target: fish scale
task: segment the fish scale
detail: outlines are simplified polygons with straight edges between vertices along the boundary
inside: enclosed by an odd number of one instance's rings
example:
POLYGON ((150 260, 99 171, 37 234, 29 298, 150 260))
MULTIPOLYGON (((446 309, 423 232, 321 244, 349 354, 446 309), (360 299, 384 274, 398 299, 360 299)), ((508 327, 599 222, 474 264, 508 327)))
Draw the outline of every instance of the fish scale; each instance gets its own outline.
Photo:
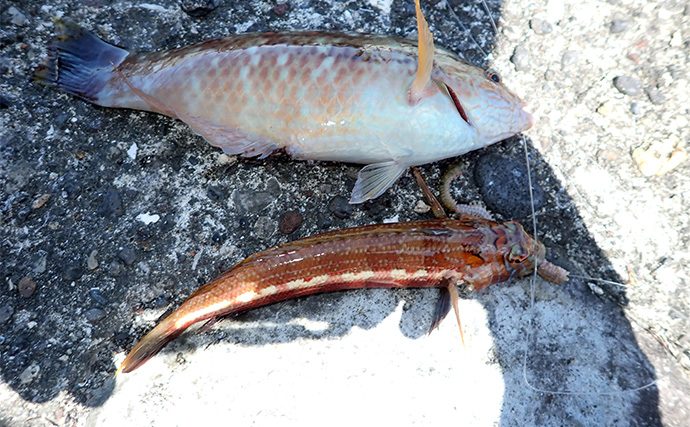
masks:
POLYGON ((314 32, 249 34, 227 37, 164 52, 132 53, 106 43, 74 24, 58 22, 62 34, 52 43, 49 56, 36 73, 37 80, 106 107, 128 108, 157 112, 182 120, 210 143, 231 154, 247 156, 265 156, 277 150, 283 150, 297 159, 351 162, 367 165, 360 171, 350 202, 359 203, 379 196, 410 167, 460 155, 506 138, 531 127, 533 120, 520 99, 497 80, 494 74, 471 65, 445 49, 436 48, 420 10, 417 17, 423 24, 419 29, 421 43, 384 36, 314 32))
MULTIPOLYGON (((350 161, 370 163, 405 155, 409 146, 405 140, 420 139, 419 131, 446 142, 457 130, 452 127, 437 126, 435 131, 420 129, 425 117, 434 112, 426 105, 416 111, 409 108, 403 89, 396 98, 380 96, 384 87, 408 87, 415 74, 416 64, 415 59, 398 52, 387 52, 389 57, 381 58, 376 47, 364 54, 354 47, 299 45, 311 41, 303 35, 295 35, 295 44, 257 46, 220 52, 209 48, 190 54, 184 51, 164 57, 155 54, 153 59, 163 62, 157 67, 144 54, 123 62, 118 67, 129 83, 154 98, 181 118, 192 116, 203 117, 231 129, 241 129, 243 133, 258 136, 278 148, 284 148, 294 157, 308 159, 350 161), (401 129, 392 128, 389 124, 406 117, 411 126, 401 129), (179 54, 187 56, 182 60, 169 60, 179 54), (145 69, 158 69, 156 73, 145 74, 145 69), (385 64, 385 70, 371 64, 385 64)), ((112 106, 130 108, 132 100, 128 88, 121 81, 102 95, 112 106)), ((439 97, 441 108, 455 108, 445 98, 439 97)), ((138 108, 144 108, 140 100, 134 100, 138 108)))
POLYGON ((534 271, 535 262, 539 264, 539 272, 545 279, 560 283, 567 278, 568 273, 544 260, 545 247, 528 235, 518 223, 511 221, 500 223, 477 218, 458 220, 430 220, 390 224, 379 224, 333 231, 305 238, 254 254, 195 292, 174 312, 159 324, 134 347, 121 366, 120 371, 130 372, 144 363, 193 324, 206 320, 212 321, 253 308, 296 297, 337 290, 377 287, 443 287, 450 283, 467 283, 477 290, 534 271))
MULTIPOLYGON (((529 129, 534 121, 522 101, 504 86, 495 71, 476 68, 445 49, 436 49, 419 0, 415 1, 419 43, 382 36, 309 32, 250 34, 214 40, 165 52, 135 54, 107 43, 74 24, 57 21, 61 33, 51 44, 48 57, 38 68, 35 79, 102 106, 139 109, 161 113, 182 120, 207 141, 231 154, 263 157, 280 148, 297 158, 363 163, 349 202, 358 203, 380 196, 409 167, 460 155, 529 129)), ((478 289, 530 271, 541 261, 539 275, 558 284, 567 279, 567 272, 544 261, 545 247, 527 235, 516 222, 495 223, 484 219, 368 226, 332 232, 257 253, 199 290, 135 346, 118 371, 129 372, 144 363, 195 322, 219 318, 273 302, 326 291, 368 287, 437 286, 447 290, 439 304, 434 325, 443 318, 452 299, 460 327, 456 285, 463 281, 478 289)))

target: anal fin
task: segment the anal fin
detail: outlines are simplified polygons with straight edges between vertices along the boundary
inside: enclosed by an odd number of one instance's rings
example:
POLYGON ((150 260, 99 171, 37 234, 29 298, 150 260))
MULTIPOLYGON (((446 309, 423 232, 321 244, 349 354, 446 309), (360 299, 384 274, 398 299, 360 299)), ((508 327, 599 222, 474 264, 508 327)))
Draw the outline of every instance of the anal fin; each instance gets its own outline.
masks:
POLYGON ((437 328, 450 311, 450 307, 452 306, 454 310, 460 333, 461 340, 464 348, 465 346, 464 336, 459 315, 459 294, 457 285, 457 281, 453 279, 447 280, 447 285, 440 288, 440 293, 429 334, 436 328, 437 328))
POLYGON ((384 193, 402 174, 408 167, 396 161, 388 161, 379 163, 368 165, 361 169, 351 195, 350 204, 358 204, 377 197, 384 193))
POLYGON ((175 111, 170 108, 157 98, 144 92, 140 89, 134 86, 116 64, 111 61, 111 65, 118 76, 132 92, 144 101, 151 111, 157 112, 174 118, 179 118, 175 111))
POLYGON ((189 114, 184 114, 178 113, 177 116, 191 127, 194 131, 205 139, 212 145, 221 148, 226 154, 233 155, 241 155, 245 157, 251 157, 258 156, 262 158, 267 156, 273 152, 278 148, 273 142, 269 141, 262 137, 246 133, 227 125, 205 118, 189 114))
POLYGON ((429 334, 440 325, 440 324, 445 318, 450 311, 451 303, 451 297, 449 292, 448 287, 440 287, 440 293, 439 298, 435 310, 434 315, 431 326, 429 330, 429 334))
POLYGON ((451 281, 448 286, 449 295, 453 306, 456 317, 457 322, 463 347, 465 347, 464 335, 463 332, 460 318, 459 313, 459 294, 457 284, 455 281, 451 281))

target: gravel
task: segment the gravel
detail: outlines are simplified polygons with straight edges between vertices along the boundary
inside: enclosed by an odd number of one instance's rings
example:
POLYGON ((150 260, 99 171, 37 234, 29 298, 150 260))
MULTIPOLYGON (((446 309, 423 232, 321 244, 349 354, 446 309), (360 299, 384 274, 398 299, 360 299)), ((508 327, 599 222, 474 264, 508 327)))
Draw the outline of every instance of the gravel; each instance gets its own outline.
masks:
POLYGON ((223 201, 227 198, 225 189, 221 186, 215 185, 209 187, 207 191, 207 195, 209 199, 213 202, 219 202, 223 201))
POLYGON ((652 87, 648 87, 644 89, 651 103, 657 105, 662 105, 665 103, 666 99, 664 95, 659 89, 652 87))
POLYGON ((296 211, 287 211, 281 218, 279 224, 279 230, 284 234, 288 235, 293 233, 301 226, 303 222, 303 218, 300 212, 296 211))
POLYGON ((568 68, 577 63, 579 57, 579 53, 576 51, 565 51, 561 59, 561 68, 564 69, 568 68))
POLYGON ((621 19, 619 18, 617 19, 613 19, 610 24, 610 31, 612 34, 616 34, 624 32, 629 28, 629 21, 625 19, 621 19))
MULTIPOLYGON (((205 283, 255 251, 327 230, 395 219, 405 221, 432 217, 414 210, 422 197, 409 173, 374 203, 353 207, 347 203, 358 168, 337 163, 296 161, 283 154, 260 159, 226 157, 177 121, 152 114, 101 108, 33 83, 30 78, 55 30, 52 18, 63 15, 110 41, 133 50, 160 50, 244 31, 314 29, 375 32, 406 36, 416 34, 413 3, 369 0, 345 2, 329 0, 214 2, 215 10, 203 17, 188 16, 177 1, 137 2, 45 2, 29 0, 0 6, 0 272, 4 288, 0 298, 0 425, 195 425, 205 423, 320 425, 355 424, 441 425, 460 420, 467 425, 685 425, 690 407, 689 273, 690 257, 690 165, 687 156, 690 135, 688 15, 686 2, 608 1, 488 2, 493 15, 499 18, 499 35, 493 34, 481 6, 451 1, 468 34, 453 19, 443 1, 422 2, 435 40, 478 65, 498 69, 505 85, 529 101, 538 121, 526 136, 533 179, 543 190, 535 216, 549 260, 572 271, 571 281, 559 286, 523 278, 463 296, 460 307, 467 346, 463 348, 452 318, 426 336, 438 293, 434 290, 382 289, 322 294, 279 303, 218 323, 208 333, 183 335, 135 373, 112 377, 127 351, 167 312, 205 283), (282 214, 299 210, 304 220, 293 234, 277 233, 282 214), (26 276, 38 285, 31 297, 23 299, 17 285, 26 276), (581 279, 578 275, 630 283, 624 287, 581 279), (136 217, 147 212, 161 219, 145 226, 136 217), (561 69, 565 53, 578 52, 578 59, 561 69), (97 250, 99 267, 91 270, 87 256, 97 250), (616 18, 629 22, 623 32, 612 31, 616 18), (31 205, 48 193, 52 197, 35 210, 31 205), (119 257, 125 247, 136 257, 119 257), (107 302, 93 298, 94 287, 107 302), (627 84, 611 84, 624 76, 627 84)), ((466 155, 420 168, 432 188, 437 188, 441 173, 460 160, 469 170, 452 185, 455 199, 487 205, 500 220, 516 219, 531 229, 532 215, 524 209, 526 184, 510 177, 525 157, 518 137, 466 155), (494 199, 475 179, 475 167, 493 158, 495 193, 514 200, 494 199)))
POLYGON ((349 205, 348 198, 341 196, 334 196, 328 204, 328 210, 336 217, 341 219, 345 219, 353 215, 354 210, 353 205, 349 205))
POLYGON ((95 307, 97 308, 92 308, 86 311, 85 316, 85 317, 89 322, 94 323, 95 323, 101 320, 106 317, 106 313, 103 309, 99 308, 95 307))
POLYGON ((548 22, 544 20, 538 18, 534 18, 529 21, 530 28, 537 34, 542 35, 551 33, 553 30, 553 25, 548 22))
POLYGON ((520 220, 527 219, 531 214, 533 205, 536 210, 540 209, 543 204, 545 195, 544 191, 537 181, 533 186, 533 204, 530 198, 529 189, 523 184, 527 179, 527 170, 523 158, 518 151, 517 156, 510 157, 493 154, 484 155, 477 160, 474 169, 474 179, 484 202, 491 211, 497 212, 505 217, 520 220))
POLYGON ((90 297, 98 304, 103 306, 108 305, 109 301, 98 288, 92 288, 89 292, 90 297))
POLYGON ((515 49, 512 56, 511 56, 510 60, 514 65, 516 71, 527 71, 531 69, 530 57, 530 53, 528 49, 522 45, 518 45, 515 49))
POLYGON ((183 0, 180 4, 182 10, 190 16, 197 18, 205 16, 212 12, 216 7, 214 0, 183 0))
POLYGON ((14 310, 12 306, 8 304, 3 304, 5 305, 0 306, 0 324, 3 324, 10 320, 13 314, 14 314, 14 310))
POLYGON ((122 200, 119 192, 115 190, 108 190, 104 195, 101 203, 97 210, 98 215, 107 216, 113 215, 120 216, 123 216, 122 200))
POLYGON ((631 96, 636 96, 642 94, 642 83, 637 79, 633 77, 627 76, 619 76, 613 79, 614 86, 623 94, 631 96))
POLYGON ((20 295, 25 298, 30 298, 34 293, 36 291, 37 285, 34 280, 30 277, 23 277, 19 282, 17 286, 19 291, 20 295))
POLYGON ((87 259, 87 268, 90 270, 94 270, 99 267, 99 262, 97 257, 98 255, 98 251, 96 250, 92 250, 87 259))
POLYGON ((140 259, 140 255, 136 249, 129 247, 121 249, 118 253, 118 258, 128 266, 132 265, 140 259))

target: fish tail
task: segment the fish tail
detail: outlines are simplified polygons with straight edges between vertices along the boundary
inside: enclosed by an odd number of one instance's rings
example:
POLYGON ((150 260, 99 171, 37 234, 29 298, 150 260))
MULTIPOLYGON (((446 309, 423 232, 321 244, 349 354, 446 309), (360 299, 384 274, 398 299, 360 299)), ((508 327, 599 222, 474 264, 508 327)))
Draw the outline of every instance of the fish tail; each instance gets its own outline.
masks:
POLYGON ((194 322, 177 325, 175 319, 174 313, 160 323, 143 338, 137 344, 129 353, 116 372, 116 376, 120 373, 128 373, 138 368, 154 356, 171 341, 175 339, 180 335, 194 322))
POLYGON ((49 44, 49 55, 37 68, 35 74, 35 81, 44 85, 57 88, 63 91, 99 105, 99 95, 115 75, 114 70, 129 55, 128 51, 105 42, 75 23, 56 19, 55 21, 58 31, 56 38, 49 44))

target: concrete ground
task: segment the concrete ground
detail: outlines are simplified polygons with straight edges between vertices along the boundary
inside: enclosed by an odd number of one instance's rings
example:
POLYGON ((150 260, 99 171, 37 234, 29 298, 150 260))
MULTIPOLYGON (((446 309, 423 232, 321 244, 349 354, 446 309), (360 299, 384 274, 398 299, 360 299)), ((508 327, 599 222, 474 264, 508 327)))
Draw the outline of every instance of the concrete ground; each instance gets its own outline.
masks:
MULTIPOLYGON (((241 425, 461 424, 466 425, 686 425, 690 404, 689 276, 690 207, 689 116, 690 3, 683 1, 529 1, 489 2, 500 31, 494 34, 480 3, 449 1, 476 43, 455 21, 443 0, 421 2, 436 41, 484 68, 488 61, 476 45, 489 52, 505 83, 531 103, 539 121, 526 136, 537 190, 536 216, 549 260, 579 275, 625 283, 625 288, 574 277, 563 285, 519 279, 464 296, 460 305, 467 346, 463 348, 452 318, 427 337, 438 291, 409 289, 349 291, 301 298, 254 310, 219 324, 204 334, 185 333, 138 371, 112 378, 126 353, 168 309, 174 308, 198 287, 253 252, 322 231, 389 220, 405 221, 432 217, 414 210, 422 197, 410 174, 379 199, 359 206, 346 205, 358 168, 352 165, 298 162, 281 155, 261 160, 229 158, 207 144, 180 122, 152 114, 99 108, 30 81, 54 31, 53 17, 69 18, 111 42, 135 50, 162 50, 239 32, 308 29, 345 30, 414 36, 416 27, 412 0, 325 0, 218 2, 206 16, 192 18, 176 1, 128 2, 11 1, 0 3, 0 277, 0 426, 195 425, 205 422, 241 425), (304 220, 291 235, 279 230, 287 213, 297 211, 304 220)), ((531 224, 521 139, 515 138, 459 158, 469 169, 452 190, 459 201, 481 201, 499 217, 531 224)), ((435 188, 441 173, 458 160, 423 166, 422 173, 435 188)))

